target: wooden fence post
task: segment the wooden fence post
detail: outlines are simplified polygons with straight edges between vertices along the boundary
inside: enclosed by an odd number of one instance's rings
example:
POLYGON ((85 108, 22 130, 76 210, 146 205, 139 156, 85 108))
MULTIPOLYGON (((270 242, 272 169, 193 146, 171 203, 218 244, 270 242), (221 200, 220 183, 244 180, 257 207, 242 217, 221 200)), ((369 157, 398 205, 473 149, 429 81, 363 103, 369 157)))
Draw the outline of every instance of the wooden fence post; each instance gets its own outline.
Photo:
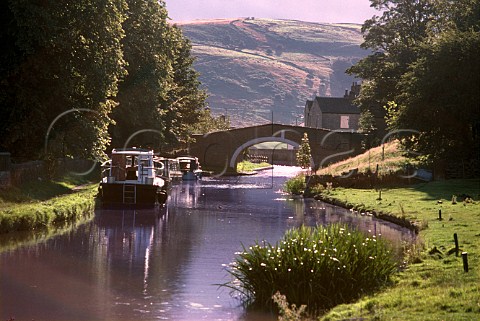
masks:
POLYGON ((469 269, 468 264, 468 253, 466 252, 462 252, 462 256, 463 262, 464 272, 468 272, 469 269))
POLYGON ((457 233, 454 233, 454 237, 455 247, 456 256, 458 256, 459 251, 458 238, 457 233))

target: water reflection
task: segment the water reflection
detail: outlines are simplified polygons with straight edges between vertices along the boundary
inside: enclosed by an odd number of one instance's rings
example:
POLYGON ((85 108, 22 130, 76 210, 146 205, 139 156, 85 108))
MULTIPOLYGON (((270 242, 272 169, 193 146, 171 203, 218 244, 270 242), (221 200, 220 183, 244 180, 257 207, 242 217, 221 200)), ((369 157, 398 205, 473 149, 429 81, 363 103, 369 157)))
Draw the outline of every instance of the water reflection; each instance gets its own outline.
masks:
POLYGON ((382 234, 399 242, 409 234, 391 225, 381 223, 370 217, 356 216, 347 211, 312 200, 293 200, 281 193, 281 187, 287 176, 291 176, 296 169, 277 167, 273 177, 270 171, 251 177, 207 178, 200 182, 183 182, 173 188, 167 206, 162 209, 145 210, 127 209, 110 209, 98 210, 94 220, 69 233, 32 246, 26 246, 0 255, 0 319, 14 317, 18 320, 153 320, 275 320, 273 315, 245 313, 239 302, 224 288, 217 286, 230 280, 224 267, 234 259, 234 253, 241 249, 241 244, 250 245, 256 240, 265 240, 274 243, 283 236, 286 229, 294 226, 324 224, 341 220, 353 224, 378 235, 382 234))

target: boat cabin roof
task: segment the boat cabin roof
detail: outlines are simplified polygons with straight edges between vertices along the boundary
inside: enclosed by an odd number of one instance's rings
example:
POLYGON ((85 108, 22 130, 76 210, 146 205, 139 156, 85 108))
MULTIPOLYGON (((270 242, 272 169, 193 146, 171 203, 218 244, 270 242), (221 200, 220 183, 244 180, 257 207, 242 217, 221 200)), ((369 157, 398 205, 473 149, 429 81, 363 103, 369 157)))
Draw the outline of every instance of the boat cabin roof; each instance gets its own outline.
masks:
POLYGON ((195 160, 196 162, 197 158, 195 157, 183 156, 181 157, 177 157, 177 160, 182 161, 188 161, 195 160))
POLYGON ((124 149, 113 149, 112 151, 112 155, 130 155, 137 156, 142 155, 149 156, 153 156, 153 150, 144 149, 136 148, 128 148, 124 149))

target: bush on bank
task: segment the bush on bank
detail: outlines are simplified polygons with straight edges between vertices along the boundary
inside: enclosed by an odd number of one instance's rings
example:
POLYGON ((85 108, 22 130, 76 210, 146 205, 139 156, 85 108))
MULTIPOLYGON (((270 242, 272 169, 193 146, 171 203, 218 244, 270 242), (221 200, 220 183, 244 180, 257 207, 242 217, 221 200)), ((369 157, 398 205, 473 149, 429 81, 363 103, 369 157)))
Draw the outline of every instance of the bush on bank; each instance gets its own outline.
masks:
POLYGON ((300 195, 303 194, 306 187, 305 176, 303 175, 298 175, 286 181, 284 185, 284 191, 290 194, 296 195, 300 195))
POLYGON ((248 248, 243 247, 243 252, 239 253, 229 272, 235 279, 223 285, 241 293, 246 303, 257 307, 271 307, 272 297, 277 291, 286 296, 288 302, 297 306, 306 305, 310 311, 330 308, 341 303, 351 302, 364 294, 374 291, 389 282, 391 276, 398 269, 391 246, 381 239, 366 235, 362 232, 341 224, 335 224, 324 227, 320 226, 315 228, 302 226, 287 231, 282 239, 274 245, 264 241, 261 245, 257 242, 248 248))

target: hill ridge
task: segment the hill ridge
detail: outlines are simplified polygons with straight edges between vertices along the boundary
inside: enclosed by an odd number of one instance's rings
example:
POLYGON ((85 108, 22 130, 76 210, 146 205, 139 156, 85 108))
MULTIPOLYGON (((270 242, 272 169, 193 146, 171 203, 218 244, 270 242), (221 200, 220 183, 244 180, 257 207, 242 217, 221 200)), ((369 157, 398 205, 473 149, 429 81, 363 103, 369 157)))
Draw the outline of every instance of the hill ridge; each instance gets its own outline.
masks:
POLYGON ((303 114, 303 108, 306 100, 318 96, 327 96, 340 97, 355 79, 344 73, 346 69, 368 53, 359 47, 362 40, 359 25, 346 23, 319 23, 282 19, 239 18, 206 20, 178 23, 192 43, 192 53, 196 58, 195 67, 200 73, 200 80, 209 93, 208 103, 214 113, 227 115, 235 126, 251 125, 270 121, 273 110, 275 122, 294 124, 303 114))

